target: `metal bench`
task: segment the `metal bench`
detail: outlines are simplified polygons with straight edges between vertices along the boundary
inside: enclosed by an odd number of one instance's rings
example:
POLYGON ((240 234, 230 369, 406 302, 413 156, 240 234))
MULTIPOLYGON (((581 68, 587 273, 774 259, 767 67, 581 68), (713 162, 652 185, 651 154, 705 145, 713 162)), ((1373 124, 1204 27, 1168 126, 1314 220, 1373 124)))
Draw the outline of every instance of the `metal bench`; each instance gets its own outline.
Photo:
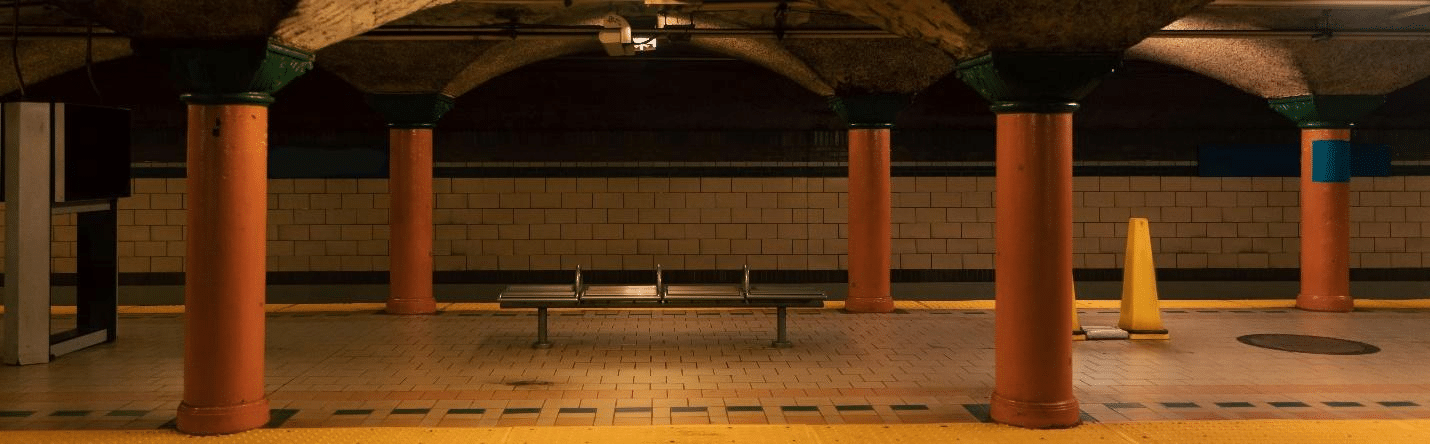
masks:
POLYGON ((779 285, 751 286, 748 265, 743 270, 742 284, 682 284, 666 285, 663 281, 661 268, 656 266, 654 285, 590 285, 583 282, 580 266, 576 268, 574 285, 510 285, 497 297, 501 308, 537 308, 537 339, 533 344, 533 348, 549 348, 551 344, 548 339, 548 308, 654 308, 658 307, 681 308, 776 308, 777 337, 771 347, 786 348, 793 346, 787 337, 787 307, 822 307, 826 296, 823 291, 808 287, 779 285))

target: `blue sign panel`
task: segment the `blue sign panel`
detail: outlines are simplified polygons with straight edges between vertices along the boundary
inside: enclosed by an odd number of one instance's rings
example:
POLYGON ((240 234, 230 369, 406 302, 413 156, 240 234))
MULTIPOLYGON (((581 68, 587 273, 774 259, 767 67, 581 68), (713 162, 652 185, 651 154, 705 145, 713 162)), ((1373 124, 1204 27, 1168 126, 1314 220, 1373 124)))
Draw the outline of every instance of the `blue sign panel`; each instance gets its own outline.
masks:
POLYGON ((1351 175, 1351 142, 1342 140, 1318 140, 1312 142, 1312 182, 1349 182, 1351 175))

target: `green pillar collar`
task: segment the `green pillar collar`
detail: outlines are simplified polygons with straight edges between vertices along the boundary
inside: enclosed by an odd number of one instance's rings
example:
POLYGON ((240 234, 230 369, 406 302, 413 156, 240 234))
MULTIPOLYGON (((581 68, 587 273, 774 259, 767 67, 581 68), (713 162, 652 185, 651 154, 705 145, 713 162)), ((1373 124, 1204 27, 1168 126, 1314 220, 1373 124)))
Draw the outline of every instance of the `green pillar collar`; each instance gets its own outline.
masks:
POLYGON ((1328 129, 1349 128, 1384 103, 1384 96, 1378 95, 1305 95, 1268 100, 1270 108, 1297 123, 1300 128, 1324 128, 1328 129))
POLYGON ((390 128, 434 128, 442 116, 454 106, 454 97, 439 93, 398 93, 396 94, 367 94, 367 101, 375 110, 383 116, 390 128))
POLYGON ((912 100, 911 94, 889 93, 879 93, 877 94, 851 94, 828 97, 831 108, 852 128, 893 128, 897 116, 912 100))
POLYGON ((989 108, 996 113, 1071 113, 1078 108, 1078 102, 1096 86, 1101 79, 1121 63, 1121 53, 1111 52, 1077 53, 1066 52, 994 52, 957 64, 957 76, 993 104, 989 108))
POLYGON ((272 94, 313 67, 313 53, 263 40, 236 40, 216 42, 141 42, 138 47, 151 47, 169 63, 172 77, 182 93, 181 99, 190 104, 244 104, 267 105, 273 102, 272 94))

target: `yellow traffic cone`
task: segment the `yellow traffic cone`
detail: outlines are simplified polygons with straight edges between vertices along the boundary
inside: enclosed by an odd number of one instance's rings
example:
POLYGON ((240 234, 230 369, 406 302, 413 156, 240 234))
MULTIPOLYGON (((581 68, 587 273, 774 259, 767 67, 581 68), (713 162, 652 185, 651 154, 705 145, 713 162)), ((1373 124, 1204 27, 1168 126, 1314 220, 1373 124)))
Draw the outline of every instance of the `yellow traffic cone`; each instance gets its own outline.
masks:
POLYGON ((1162 340, 1169 339, 1169 332, 1164 328, 1160 315, 1155 273, 1147 218, 1133 218, 1129 220, 1127 248, 1125 253, 1123 290, 1121 302, 1121 313, 1118 327, 1129 333, 1129 340, 1162 340))
POLYGON ((1073 328, 1072 335, 1072 340, 1077 341, 1082 341, 1087 339, 1087 335, 1080 323, 1078 316, 1076 300, 1076 291, 1074 286, 1073 288, 1073 303, 1071 313, 1072 324, 1073 328))

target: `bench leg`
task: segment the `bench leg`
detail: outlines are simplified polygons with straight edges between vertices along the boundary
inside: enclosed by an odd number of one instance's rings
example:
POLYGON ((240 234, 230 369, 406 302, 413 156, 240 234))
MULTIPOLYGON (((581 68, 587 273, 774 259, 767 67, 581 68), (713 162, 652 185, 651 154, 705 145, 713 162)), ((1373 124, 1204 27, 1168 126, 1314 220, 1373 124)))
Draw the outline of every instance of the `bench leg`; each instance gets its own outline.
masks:
POLYGON ((547 326, 548 324, 548 316, 547 307, 537 307, 537 318, 537 340, 532 345, 533 348, 540 349, 546 349, 551 348, 552 344, 548 340, 547 326))
POLYGON ((791 348, 792 344, 787 337, 786 317, 787 313, 787 307, 783 306, 777 306, 777 339, 770 345, 774 348, 791 348))

